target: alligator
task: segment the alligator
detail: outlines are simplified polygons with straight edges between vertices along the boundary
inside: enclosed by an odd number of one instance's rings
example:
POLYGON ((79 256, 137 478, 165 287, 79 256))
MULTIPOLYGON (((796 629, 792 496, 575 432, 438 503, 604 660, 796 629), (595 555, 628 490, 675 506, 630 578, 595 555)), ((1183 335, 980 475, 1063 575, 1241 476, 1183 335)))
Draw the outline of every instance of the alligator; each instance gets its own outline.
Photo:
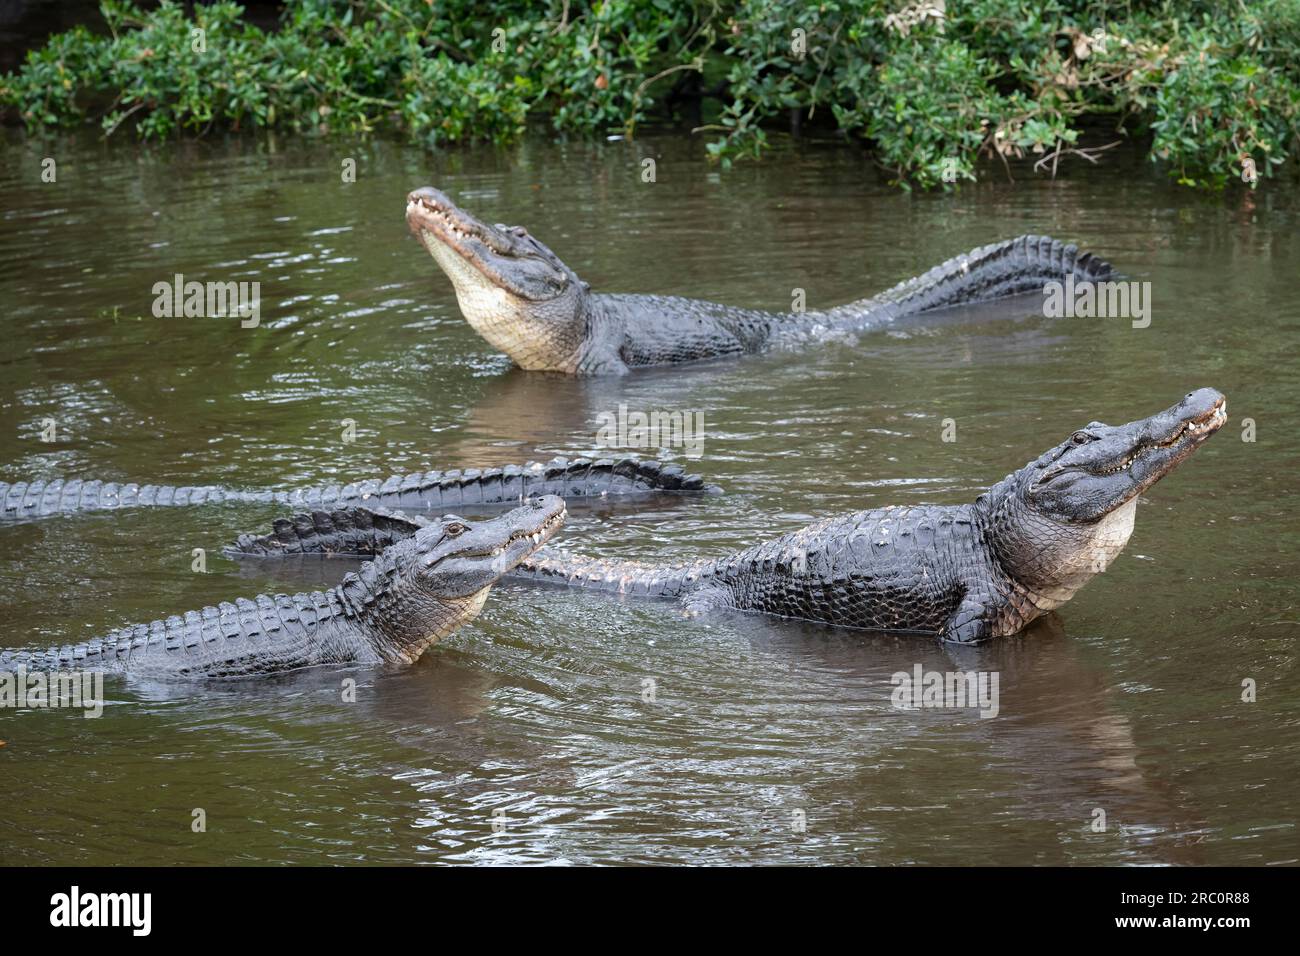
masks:
POLYGON ((705 482, 700 476, 685 473, 680 465, 639 458, 601 459, 557 457, 549 462, 479 469, 419 472, 351 483, 286 490, 236 490, 213 486, 175 486, 58 479, 28 482, 0 483, 0 522, 13 522, 54 515, 145 506, 172 506, 227 502, 270 502, 296 507, 325 508, 354 505, 427 510, 436 510, 466 506, 517 503, 525 498, 551 494, 568 499, 614 496, 653 492, 718 492, 722 489, 705 482))
MULTIPOLYGON (((494 583, 544 544, 563 523, 566 513, 563 499, 546 495, 492 519, 474 522, 452 515, 422 522, 418 530, 385 550, 358 572, 348 574, 339 585, 324 592, 263 595, 124 628, 92 641, 43 651, 0 652, 0 670, 101 671, 155 680, 212 680, 256 677, 329 664, 410 664, 430 647, 478 615, 494 583)), ((366 509, 353 507, 354 519, 366 509)))
MULTIPOLYGON (((881 508, 833 517, 727 556, 668 565, 587 557, 545 549, 522 561, 511 575, 629 595, 678 599, 687 615, 725 608, 873 630, 930 633, 947 642, 973 643, 1014 634, 1039 617, 1063 605, 1095 575, 1105 570, 1124 548, 1133 529, 1138 496, 1182 462, 1226 422, 1226 399, 1214 389, 1199 389, 1164 411, 1118 427, 1092 422, 977 497, 974 504, 881 508)), ((324 552, 383 554, 386 541, 418 532, 419 525, 397 512, 384 515, 382 531, 371 534, 344 512, 301 516, 278 522, 271 536, 242 536, 233 551, 259 555, 324 552)))
POLYGON ((1101 281, 1114 275, 1111 264, 1052 238, 1028 235, 981 247, 952 259, 879 295, 826 310, 782 313, 740 308, 675 296, 594 293, 559 257, 523 227, 483 223, 431 186, 407 194, 407 225, 452 282, 463 316, 481 336, 524 369, 579 374, 623 374, 635 367, 680 363, 758 352, 781 345, 797 345, 848 332, 863 331, 923 312, 1043 291, 1045 283, 1073 277, 1076 284, 1101 281))

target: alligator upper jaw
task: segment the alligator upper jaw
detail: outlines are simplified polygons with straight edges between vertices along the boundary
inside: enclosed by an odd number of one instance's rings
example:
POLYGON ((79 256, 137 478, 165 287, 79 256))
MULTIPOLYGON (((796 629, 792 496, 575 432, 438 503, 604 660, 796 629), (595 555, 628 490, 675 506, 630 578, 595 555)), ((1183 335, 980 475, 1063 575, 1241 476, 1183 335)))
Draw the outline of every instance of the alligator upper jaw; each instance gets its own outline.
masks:
POLYGON ((439 190, 426 186, 412 191, 407 195, 406 216, 408 227, 419 238, 422 231, 429 231, 442 241, 450 245, 460 245, 472 240, 491 246, 495 252, 505 254, 510 251, 510 239, 500 234, 498 230, 481 222, 460 208, 439 190))
POLYGON ((432 187, 422 187, 409 193, 407 198, 406 217, 408 228, 437 259, 437 252, 429 243, 434 242, 455 252, 494 284, 505 285, 507 278, 492 262, 491 256, 511 256, 515 251, 513 239, 499 230, 480 221, 457 206, 443 193, 432 187))
POLYGON ((479 560, 491 560, 493 571, 499 576, 507 573, 546 544, 564 524, 567 514, 564 504, 560 502, 557 507, 550 506, 539 521, 513 530, 505 541, 495 548, 461 556, 479 560))
POLYGON ((1141 444, 1132 455, 1116 464, 1117 471, 1129 471, 1133 485, 1126 500, 1136 497, 1174 469, 1226 423, 1226 399, 1220 394, 1209 409, 1192 415, 1179 422, 1162 436, 1141 444))
POLYGON ((408 195, 406 214, 408 226, 452 282, 465 317, 485 337, 512 356, 521 348, 523 352, 556 331, 545 327, 558 324, 565 328, 577 320, 576 304, 561 300, 575 291, 576 278, 557 256, 520 226, 488 225, 462 210, 434 187, 421 187, 408 195))
MULTIPOLYGON (((425 570, 444 582, 443 597, 461 597, 477 592, 479 588, 489 586, 543 546, 564 524, 567 514, 564 501, 556 496, 544 496, 474 529, 464 538, 464 543, 445 554, 431 553, 423 559, 425 570)), ((440 532, 436 527, 428 531, 432 537, 440 532)))

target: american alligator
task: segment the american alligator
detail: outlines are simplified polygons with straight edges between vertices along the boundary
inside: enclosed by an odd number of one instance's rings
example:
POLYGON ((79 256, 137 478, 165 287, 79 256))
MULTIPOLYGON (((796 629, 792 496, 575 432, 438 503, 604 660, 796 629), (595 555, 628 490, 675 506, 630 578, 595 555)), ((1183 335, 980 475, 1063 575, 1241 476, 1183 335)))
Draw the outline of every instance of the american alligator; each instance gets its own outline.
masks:
MULTIPOLYGON (((1214 389, 1200 389, 1165 411, 1118 427, 1093 422, 980 495, 972 505, 888 507, 834 517, 724 557, 668 566, 578 556, 547 549, 521 562, 513 575, 636 596, 678 598, 689 614, 718 606, 867 629, 936 633, 944 641, 970 643, 1013 634, 1043 614, 1061 606, 1120 553, 1132 532, 1138 496, 1183 461, 1226 421, 1226 399, 1214 389)), ((264 554, 328 551, 371 553, 382 550, 385 541, 418 531, 418 525, 400 515, 386 514, 382 533, 370 535, 347 514, 302 516, 279 523, 270 537, 241 537, 235 551, 264 554)))
POLYGON ((699 476, 685 473, 679 465, 634 458, 592 460, 557 458, 545 464, 510 465, 496 468, 420 472, 352 483, 287 490, 233 490, 215 486, 179 487, 61 479, 8 484, 0 481, 0 521, 18 521, 53 515, 144 506, 175 506, 236 501, 281 503, 293 507, 328 508, 356 505, 431 510, 477 505, 517 503, 524 498, 552 494, 568 499, 623 495, 652 492, 719 492, 699 476))
POLYGON ((861 331, 922 312, 1043 290, 1045 283, 1073 276, 1077 283, 1101 281, 1113 274, 1107 262, 1048 237, 1025 236, 977 248, 877 296, 823 311, 773 313, 672 296, 597 294, 553 253, 522 226, 485 225, 431 186, 410 192, 405 212, 409 228, 451 280, 463 315, 475 330, 524 369, 557 371, 572 374, 621 374, 633 367, 677 363, 757 352, 779 344, 821 339, 837 331, 861 331))
POLYGON ((113 631, 103 639, 43 651, 0 653, 0 670, 100 670, 151 679, 196 680, 255 677, 326 664, 413 663, 432 645, 478 615, 493 583, 543 545, 564 522, 565 504, 559 497, 545 496, 490 520, 472 522, 453 516, 423 521, 418 530, 328 591, 307 594, 259 596, 113 631))

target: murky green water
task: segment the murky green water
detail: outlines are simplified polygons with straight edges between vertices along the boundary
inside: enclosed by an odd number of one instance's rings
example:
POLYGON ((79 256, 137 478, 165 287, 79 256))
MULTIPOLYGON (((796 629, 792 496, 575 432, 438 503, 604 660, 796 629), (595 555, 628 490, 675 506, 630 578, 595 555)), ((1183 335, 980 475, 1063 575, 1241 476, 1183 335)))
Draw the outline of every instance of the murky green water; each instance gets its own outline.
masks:
MULTIPOLYGON (((902 196, 846 149, 810 147, 719 176, 695 145, 675 139, 429 154, 393 145, 192 144, 145 151, 124 143, 9 141, 2 149, 0 479, 56 476, 246 486, 315 483, 431 467, 479 466, 593 451, 598 415, 618 408, 703 411, 708 433, 697 469, 727 487, 725 497, 575 509, 563 541, 574 549, 650 559, 721 553, 831 513, 909 501, 960 503, 1090 420, 1130 421, 1207 384, 1228 394, 1230 425, 1145 500, 1127 552, 1057 615, 1016 638, 956 653, 923 638, 878 636, 737 615, 682 622, 672 608, 511 582, 497 587, 482 617, 407 671, 327 671, 213 691, 113 683, 103 718, 40 710, 0 713, 0 853, 6 863, 516 862, 1278 864, 1300 859, 1296 468, 1299 206, 1285 190, 1208 199, 1164 185, 1134 157, 1058 180, 989 181, 952 196, 902 196), (872 293, 980 243, 1034 230, 1081 242, 1153 286, 1153 322, 1042 319, 1032 302, 1001 305, 794 354, 636 374, 619 381, 576 381, 513 370, 461 321, 448 284, 404 228, 405 191, 431 181, 489 221, 525 223, 599 290, 677 293, 780 309, 798 286, 815 308, 872 293), (152 285, 179 272, 188 278, 262 282, 262 326, 245 330, 234 320, 152 318, 152 285), (976 668, 1000 673, 1000 715, 892 708, 891 675, 919 664, 933 671, 976 668), (58 183, 40 183, 42 157, 57 158, 58 183), (358 679, 357 703, 340 700, 341 677, 358 679), (640 181, 642 157, 658 159, 658 182, 640 181), (339 181, 346 156, 357 158, 357 183, 339 181), (1243 416, 1256 420, 1257 442, 1241 441, 1243 416), (1244 679, 1257 681, 1258 702, 1240 701, 1244 679), (942 419, 956 421, 957 442, 941 442, 942 419), (55 419, 57 440, 40 441, 43 419, 55 419), (207 832, 191 832, 194 809, 206 811, 207 832), (356 442, 342 442, 343 419, 356 420, 356 442)), ((262 590, 306 590, 341 576, 341 562, 268 573, 211 556, 207 575, 191 572, 191 554, 266 524, 275 508, 229 506, 80 516, 0 529, 3 647, 62 642, 262 590)))

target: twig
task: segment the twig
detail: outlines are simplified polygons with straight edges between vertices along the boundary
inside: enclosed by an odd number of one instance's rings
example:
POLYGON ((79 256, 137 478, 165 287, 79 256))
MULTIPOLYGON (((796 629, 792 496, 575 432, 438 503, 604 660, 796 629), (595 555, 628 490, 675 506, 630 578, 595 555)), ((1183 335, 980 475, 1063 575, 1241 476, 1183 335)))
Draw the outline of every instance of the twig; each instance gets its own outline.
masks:
POLYGON ((842 19, 832 34, 816 78, 810 90, 811 100, 808 117, 811 121, 814 115, 816 106, 816 95, 817 89, 829 63, 832 51, 844 22, 842 19))
POLYGON ((124 120, 146 105, 146 101, 140 101, 134 106, 117 119, 105 133, 104 138, 106 139, 111 136, 124 120))
POLYGON ((334 91, 351 97, 359 102, 392 108, 398 108, 402 105, 396 101, 383 98, 373 97, 358 93, 350 88, 346 87, 339 87, 334 91))
POLYGON ((996 128, 987 135, 980 148, 980 152, 988 151, 998 156, 1003 163, 1009 182, 1014 184, 1015 181, 1010 168, 1009 163, 1004 153, 997 148, 996 139, 996 128))
POLYGON ((1058 139, 1056 149, 1037 160, 1033 168, 1035 172, 1040 172, 1049 159, 1052 161, 1052 178, 1055 178, 1059 158, 1064 155, 1076 155, 1087 160, 1095 165, 1099 161, 1096 154, 1103 152, 1121 144, 1124 140, 1117 140, 1104 146, 1085 148, 1062 148, 1058 139))
POLYGON ((569 14, 570 0, 563 0, 562 14, 560 20, 555 29, 550 32, 554 35, 564 32, 568 25, 568 18, 569 14))
POLYGON ((642 82, 635 91, 633 97, 633 109, 638 106, 642 95, 648 86, 668 75, 683 70, 691 70, 702 73, 703 63, 702 58, 698 57, 690 63, 676 65, 663 70, 642 82))
POLYGON ((96 118, 101 118, 109 113, 117 107, 120 103, 124 94, 124 91, 119 91, 111 103, 100 112, 96 118))

